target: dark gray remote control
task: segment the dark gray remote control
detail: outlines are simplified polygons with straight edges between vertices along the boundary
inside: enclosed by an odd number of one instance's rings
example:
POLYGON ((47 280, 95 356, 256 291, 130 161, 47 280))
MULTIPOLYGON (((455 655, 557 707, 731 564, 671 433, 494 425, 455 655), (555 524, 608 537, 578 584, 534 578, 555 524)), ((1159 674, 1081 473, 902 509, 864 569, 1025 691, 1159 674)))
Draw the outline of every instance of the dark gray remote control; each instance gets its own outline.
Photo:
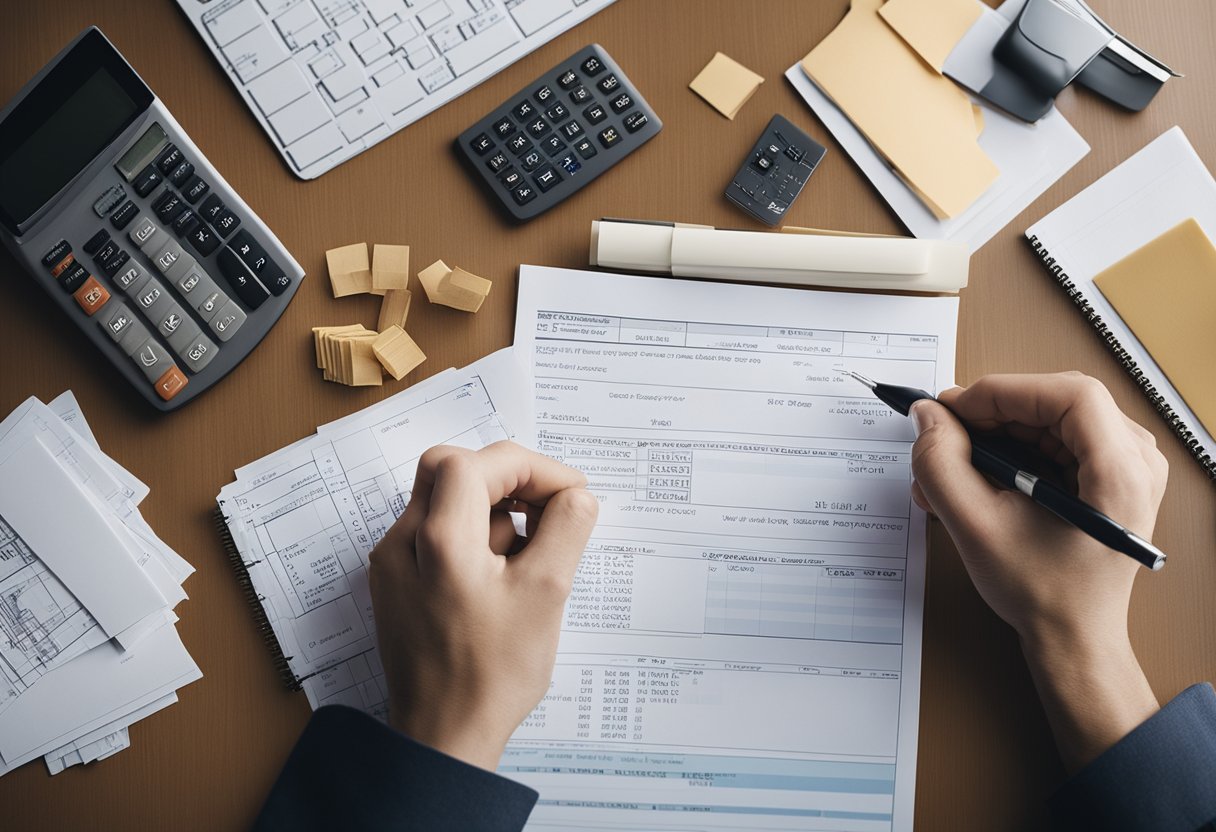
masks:
POLYGON ((774 115, 725 192, 727 198, 753 217, 771 226, 777 225, 800 193, 826 152, 825 148, 800 129, 780 115, 774 115))

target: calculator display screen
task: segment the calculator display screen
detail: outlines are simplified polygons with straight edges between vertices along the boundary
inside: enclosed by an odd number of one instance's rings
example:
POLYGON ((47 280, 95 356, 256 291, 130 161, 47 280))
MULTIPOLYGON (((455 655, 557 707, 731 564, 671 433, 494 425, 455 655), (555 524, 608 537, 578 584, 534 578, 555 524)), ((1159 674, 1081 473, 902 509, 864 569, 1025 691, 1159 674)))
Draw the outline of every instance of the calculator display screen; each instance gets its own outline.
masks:
POLYGON ((152 94, 99 32, 92 31, 82 39, 0 124, 0 220, 13 232, 65 186, 145 110, 150 103, 152 94))

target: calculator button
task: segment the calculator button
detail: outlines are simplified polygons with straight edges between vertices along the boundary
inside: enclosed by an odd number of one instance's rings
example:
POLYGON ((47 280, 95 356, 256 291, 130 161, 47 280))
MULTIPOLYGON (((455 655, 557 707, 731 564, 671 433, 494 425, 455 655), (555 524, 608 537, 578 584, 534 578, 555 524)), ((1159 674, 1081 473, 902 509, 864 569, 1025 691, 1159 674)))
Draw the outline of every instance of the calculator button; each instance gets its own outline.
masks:
POLYGON ((601 104, 596 103, 585 109, 583 113, 586 119, 592 124, 597 124, 602 121, 607 117, 607 113, 601 104))
MULTIPOLYGON (((93 257, 98 263, 102 263, 117 254, 120 249, 117 241, 110 240, 99 249, 93 257)), ((55 275, 54 270, 51 274, 55 275)))
POLYGON ((218 339, 223 342, 231 338, 247 318, 246 313, 230 298, 227 303, 221 308, 209 322, 210 327, 218 339))
POLYGON ((632 97, 627 93, 621 93, 610 101, 610 105, 614 113, 619 114, 632 107, 634 103, 632 97))
POLYGON ((226 208, 210 222, 221 238, 225 238, 240 225, 240 219, 228 209, 226 208))
POLYGON ((139 309, 145 313, 154 308, 161 302, 165 295, 165 291, 160 283, 155 277, 150 276, 132 293, 139 309))
POLYGON ((99 218, 103 218, 110 214, 120 205, 126 200, 126 190, 120 185, 115 185, 106 189, 98 199, 93 203, 93 209, 95 213, 99 218))
POLYGON ((220 245, 220 238, 205 224, 200 223, 198 226, 187 234, 187 238, 193 247, 203 256, 208 256, 220 245))
POLYGON ((118 287, 123 291, 129 293, 140 286, 146 276, 146 274, 138 264, 129 263, 128 267, 118 272, 111 278, 118 287))
POLYGON ((626 116, 623 122, 625 127, 628 132, 633 133, 641 129, 649 122, 648 116, 644 112, 637 111, 626 116))
POLYGON ((222 292, 214 290, 202 296, 202 300, 195 307, 198 312, 203 319, 208 322, 213 318, 216 312, 227 304, 229 299, 222 292))
POLYGON ((193 340, 178 351, 180 356, 192 372, 198 373, 206 366, 217 353, 218 349, 210 339, 200 333, 193 340))
MULTIPOLYGON (((115 339, 118 346, 127 357, 134 357, 136 351, 147 339, 151 337, 151 333, 143 323, 131 313, 127 307, 119 305, 119 309, 124 313, 128 323, 117 333, 111 332, 111 336, 115 339)), ((108 330, 112 330, 114 319, 106 324, 108 330)), ((108 313, 103 313, 102 318, 106 317, 108 313)))
POLYGON ((206 219, 211 222, 225 210, 225 207, 218 195, 213 193, 205 199, 198 212, 206 219))
POLYGON ((620 85, 619 81, 614 74, 610 74, 599 81, 597 86, 603 93, 608 94, 616 90, 620 85))
POLYGON ((559 76, 558 81, 559 86, 564 90, 569 90, 578 84, 579 78, 577 74, 571 69, 567 69, 559 76))
POLYGON ((260 282, 276 296, 282 295, 291 284, 291 278, 284 273, 272 260, 270 262, 265 271, 259 275, 260 282))
POLYGON ((570 113, 563 103, 558 102, 545 112, 550 121, 556 124, 569 117, 570 113))
POLYGON ((180 187, 194 175, 195 168, 191 163, 184 161, 167 174, 168 181, 176 187, 180 187))
POLYGON ((182 211, 187 210, 184 202, 177 194, 169 190, 167 190, 153 201, 152 206, 163 227, 172 223, 182 211))
POLYGON ((551 136, 541 143, 541 146, 549 157, 553 157, 564 151, 567 147, 558 136, 551 136))
POLYGON ((168 401, 175 397, 187 384, 188 380, 176 365, 172 365, 155 382, 156 391, 162 400, 168 401))
POLYGON ((147 197, 163 180, 163 175, 155 168, 153 164, 150 164, 142 170, 131 185, 139 197, 147 197))
POLYGON ((91 316, 104 306, 111 296, 105 288, 95 277, 89 276, 84 282, 72 295, 86 315, 91 316))
POLYGON ((479 155, 483 155, 495 146, 489 135, 483 132, 474 138, 470 143, 473 150, 479 155))
POLYGON ((133 244, 142 249, 145 244, 152 240, 159 229, 158 225, 149 217, 145 214, 140 216, 132 227, 128 232, 128 237, 133 244))
POLYGON ((70 245, 66 240, 62 240, 55 244, 43 257, 41 262, 44 267, 50 268, 61 262, 72 250, 70 245))
MULTIPOLYGON (((175 330, 165 337, 171 351, 184 358, 183 351, 201 338, 206 338, 202 334, 200 327, 184 311, 179 313, 182 321, 175 330)), ((198 368, 190 366, 191 370, 197 372, 198 368)))
POLYGON ((265 251, 252 237, 247 231, 242 230, 235 235, 229 245, 237 254, 244 263, 250 267, 255 274, 261 274, 268 264, 272 265, 265 251))
POLYGON ((580 105, 590 101, 592 97, 590 91, 585 87, 580 85, 574 89, 569 94, 570 99, 575 105, 580 105))
POLYGON ((784 152, 786 156, 795 162, 800 162, 806 152, 801 148, 795 145, 791 145, 786 147, 784 152))
POLYGON ((85 267, 77 261, 73 261, 72 266, 59 276, 59 284, 64 291, 70 294, 74 294, 91 276, 85 267))
POLYGON ((121 269, 126 265, 130 258, 128 253, 124 250, 119 250, 114 256, 101 263, 101 270, 106 276, 111 278, 121 269))
POLYGON ((175 281, 175 284, 183 295, 189 295, 197 289, 204 286, 204 281, 209 282, 197 263, 189 270, 175 281))
POLYGON ((580 170, 582 165, 578 158, 573 153, 568 153, 557 162, 558 167, 565 170, 569 174, 573 174, 580 170))
POLYGON ((187 253, 183 252, 179 257, 164 274, 167 280, 175 284, 179 280, 187 275, 190 271, 198 266, 197 262, 192 256, 187 253))
POLYGON ((100 247, 110 240, 109 232, 103 227, 84 244, 83 249, 86 253, 92 255, 96 254, 100 247))
POLYGON ((542 106, 547 104, 553 98, 554 94, 552 90, 549 86, 545 85, 536 90, 533 94, 533 98, 542 106))
POLYGON ((512 166, 499 177, 500 183, 509 190, 512 190, 520 185, 523 180, 522 175, 512 166))
POLYGON ((520 121, 524 121, 536 111, 531 102, 526 99, 522 101, 511 111, 513 116, 520 121))
POLYGON ((542 163, 543 159, 538 151, 532 150, 525 155, 520 161, 521 166, 525 172, 530 172, 536 169, 542 163))
POLYGON ((116 229, 121 230, 127 226, 139 213, 139 207, 132 201, 128 200, 110 216, 110 221, 116 229))
POLYGON ((494 124, 493 129, 495 133, 500 139, 505 138, 515 132, 516 126, 514 122, 509 118, 504 117, 494 124))
POLYGON ((550 129, 550 125, 542 118, 537 118, 528 125, 528 129, 532 136, 538 138, 543 137, 550 129))
POLYGON ((130 332, 136 321, 130 310, 123 304, 117 303, 114 308, 99 319, 99 323, 107 334, 115 343, 119 343, 123 336, 130 332))
POLYGON ((516 157, 529 150, 533 147, 532 143, 524 134, 519 134, 508 141, 508 147, 516 157))
POLYGON ((602 146, 606 148, 610 148, 619 142, 621 137, 614 127, 610 126, 599 133, 599 140, 602 146))
POLYGON ((153 255, 151 257, 154 265, 162 274, 166 274, 183 256, 187 256, 182 248, 176 241, 168 240, 164 246, 153 255))
POLYGON ((184 197, 189 204, 194 205, 209 191, 209 185, 196 175, 191 177, 182 187, 184 197))
POLYGON ((546 192, 560 182, 562 177, 551 165, 547 165, 537 173, 533 175, 533 179, 542 192, 546 192))
POLYGON ((162 173, 166 175, 183 161, 183 155, 180 150, 176 145, 171 144, 159 154, 155 161, 156 166, 162 173))
POLYGON ((589 159, 596 155, 597 151, 591 141, 584 137, 575 143, 573 147, 583 159, 589 159))
POLYGON ((759 171, 766 174, 773 166, 773 160, 766 155, 760 154, 752 162, 753 166, 759 171))
POLYGON ((221 273, 243 302, 252 309, 256 309, 269 297, 269 293, 258 281, 250 269, 240 259, 231 247, 226 247, 218 254, 218 262, 221 273))
POLYGON ((193 210, 186 208, 173 222, 173 229, 178 236, 184 236, 194 230, 201 222, 197 215, 193 210))
POLYGON ((148 381, 155 383, 168 369, 173 363, 165 349, 153 337, 148 337, 137 347, 132 356, 137 366, 141 369, 148 381))
POLYGON ((502 151, 498 151, 488 159, 486 163, 490 170, 496 173, 505 168, 508 164, 508 160, 506 156, 502 151))
POLYGON ((73 254, 68 254, 50 269, 51 276, 57 278, 75 263, 75 258, 73 254))
POLYGON ((535 190, 532 186, 524 184, 516 188, 512 192, 512 196, 517 205, 523 205, 532 200, 537 195, 535 190))
POLYGON ((583 127, 578 121, 573 120, 562 127, 562 131, 567 139, 574 139, 583 133, 583 127))
POLYGON ((172 302, 156 322, 158 331, 167 339, 184 327, 188 328, 194 326, 184 310, 172 302))
POLYGON ((591 56, 585 60, 581 66, 582 71, 587 74, 593 76, 602 71, 604 67, 597 57, 591 56))

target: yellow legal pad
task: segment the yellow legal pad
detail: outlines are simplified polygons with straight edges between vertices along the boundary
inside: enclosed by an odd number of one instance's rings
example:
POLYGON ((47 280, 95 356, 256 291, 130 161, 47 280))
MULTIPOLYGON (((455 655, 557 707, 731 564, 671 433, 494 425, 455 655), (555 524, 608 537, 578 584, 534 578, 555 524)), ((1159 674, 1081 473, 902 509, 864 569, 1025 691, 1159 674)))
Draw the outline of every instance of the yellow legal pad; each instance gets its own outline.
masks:
POLYGON ((1216 363, 1216 249, 1194 218, 1183 221, 1097 275, 1093 281, 1157 363, 1189 407, 1209 431, 1216 432, 1216 386, 1213 382, 1216 363))

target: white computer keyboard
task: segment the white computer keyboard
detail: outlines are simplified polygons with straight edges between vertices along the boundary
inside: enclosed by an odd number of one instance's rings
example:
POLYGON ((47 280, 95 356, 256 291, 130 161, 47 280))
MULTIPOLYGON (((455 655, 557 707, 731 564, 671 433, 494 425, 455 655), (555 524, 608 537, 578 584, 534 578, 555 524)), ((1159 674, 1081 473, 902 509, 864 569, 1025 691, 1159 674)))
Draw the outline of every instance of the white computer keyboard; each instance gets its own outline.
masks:
POLYGON ((224 68, 292 170, 304 180, 317 177, 439 107, 603 8, 615 0, 177 0, 224 68))

